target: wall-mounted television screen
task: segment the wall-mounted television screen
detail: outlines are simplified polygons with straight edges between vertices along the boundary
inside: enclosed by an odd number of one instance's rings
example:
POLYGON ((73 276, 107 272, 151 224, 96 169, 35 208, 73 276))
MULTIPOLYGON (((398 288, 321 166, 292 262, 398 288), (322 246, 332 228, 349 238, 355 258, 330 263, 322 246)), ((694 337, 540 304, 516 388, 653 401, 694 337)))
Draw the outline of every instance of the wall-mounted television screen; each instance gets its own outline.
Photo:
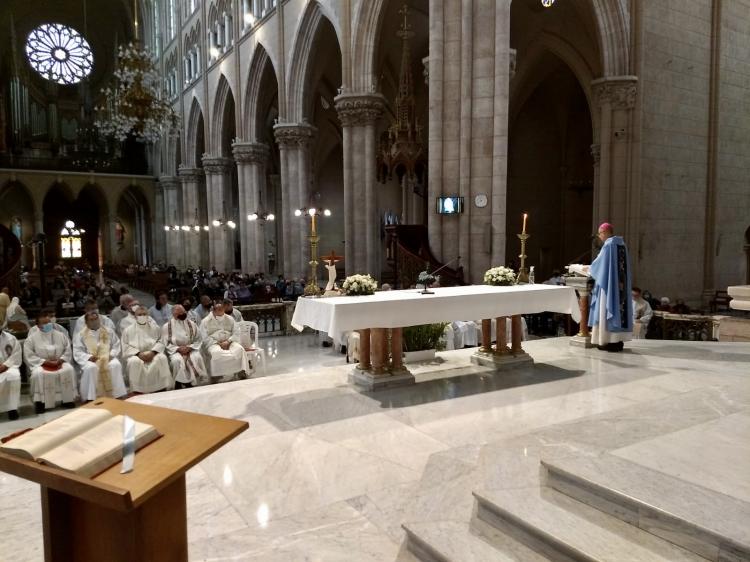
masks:
POLYGON ((437 214, 457 214, 463 212, 463 197, 454 196, 437 197, 437 214))

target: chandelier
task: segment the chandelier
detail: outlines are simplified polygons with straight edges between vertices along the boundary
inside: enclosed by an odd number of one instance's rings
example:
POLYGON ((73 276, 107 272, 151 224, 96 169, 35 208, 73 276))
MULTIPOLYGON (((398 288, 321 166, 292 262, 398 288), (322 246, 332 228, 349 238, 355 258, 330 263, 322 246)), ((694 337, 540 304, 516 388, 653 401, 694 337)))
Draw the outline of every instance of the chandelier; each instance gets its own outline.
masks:
POLYGON ((384 183, 393 177, 394 171, 398 173, 400 179, 403 172, 408 183, 413 186, 419 179, 419 164, 424 164, 426 158, 425 149, 422 139, 422 127, 416 115, 416 103, 413 88, 413 82, 411 66, 410 39, 415 35, 408 21, 409 7, 405 5, 398 11, 404 18, 398 35, 403 42, 398 94, 396 100, 396 119, 382 136, 377 157, 377 170, 378 180, 384 183))
POLYGON ((95 107, 96 119, 95 125, 103 135, 113 137, 122 142, 131 136, 140 142, 153 143, 165 132, 178 126, 178 117, 171 105, 163 94, 160 76, 156 67, 155 59, 147 48, 141 49, 137 41, 118 49, 118 67, 114 74, 115 84, 101 90, 104 101, 103 105, 95 107))

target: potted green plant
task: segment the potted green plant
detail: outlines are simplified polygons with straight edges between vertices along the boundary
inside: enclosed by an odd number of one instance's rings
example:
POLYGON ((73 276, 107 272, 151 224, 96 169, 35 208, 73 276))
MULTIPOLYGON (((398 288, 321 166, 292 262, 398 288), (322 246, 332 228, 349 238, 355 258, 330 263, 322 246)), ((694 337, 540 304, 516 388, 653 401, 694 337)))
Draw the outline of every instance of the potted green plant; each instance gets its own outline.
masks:
POLYGON ((445 345, 441 340, 446 327, 448 323, 437 323, 431 324, 412 326, 403 328, 403 337, 404 363, 412 363, 422 361, 428 361, 434 359, 436 351, 444 349, 445 345))

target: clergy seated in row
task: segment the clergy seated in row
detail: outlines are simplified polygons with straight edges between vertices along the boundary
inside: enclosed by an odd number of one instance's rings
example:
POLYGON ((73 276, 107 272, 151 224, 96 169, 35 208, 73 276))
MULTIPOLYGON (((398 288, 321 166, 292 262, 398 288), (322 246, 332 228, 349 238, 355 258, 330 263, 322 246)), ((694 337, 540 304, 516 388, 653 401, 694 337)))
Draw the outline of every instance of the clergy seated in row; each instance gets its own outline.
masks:
POLYGON ((243 321, 242 313, 238 310, 234 308, 232 299, 226 298, 223 301, 224 307, 224 311, 226 315, 232 317, 235 323, 243 321))
POLYGON ((129 314, 131 305, 135 299, 131 294, 125 293, 120 296, 120 305, 112 310, 110 314, 110 318, 114 326, 117 327, 120 321, 129 314))
POLYGON ((20 397, 21 378, 19 368, 22 362, 22 350, 21 346, 15 337, 4 327, 0 327, 0 412, 8 412, 8 416, 12 420, 18 419, 18 408, 20 397))
MULTIPOLYGON (((85 318, 86 313, 94 311, 99 312, 97 300, 89 299, 84 303, 84 314, 77 318, 72 325, 70 337, 75 339, 75 335, 86 325, 85 318)), ((100 320, 102 325, 114 331, 116 329, 115 325, 111 319, 105 315, 100 315, 100 320)))
POLYGON ((122 355, 126 363, 127 373, 131 391, 142 393, 149 393, 173 388, 173 383, 167 359, 163 352, 165 347, 162 341, 162 331, 154 319, 149 316, 148 311, 144 306, 139 306, 135 312, 135 322, 124 329, 122 335, 122 355))
POLYGON ((644 299, 642 295, 642 290, 638 287, 633 286, 632 289, 633 313, 633 339, 645 339, 650 321, 653 316, 653 310, 649 302, 644 299))
POLYGON ((89 401, 103 396, 119 398, 127 393, 122 373, 122 367, 118 357, 120 353, 120 341, 116 333, 102 324, 100 316, 97 312, 90 312, 85 315, 86 326, 75 336, 73 343, 73 356, 81 369, 80 392, 82 400, 89 401))
POLYGON ((205 294, 200 297, 200 303, 194 308, 189 312, 191 319, 195 322, 200 326, 201 322, 210 314, 212 308, 212 304, 211 297, 205 294))
POLYGON ((66 407, 73 407, 78 393, 76 386, 76 374, 72 362, 72 348, 67 332, 56 323, 54 313, 50 310, 41 309, 37 315, 36 325, 31 328, 24 343, 24 358, 30 378, 30 391, 36 413, 43 413, 46 408, 54 408, 59 401, 66 407))
POLYGON ((162 340, 166 348, 172 370, 175 388, 180 389, 190 387, 205 382, 209 379, 201 352, 202 338, 198 325, 190 318, 182 305, 175 305, 172 309, 173 318, 162 326, 162 340))
POLYGON ((246 352, 237 340, 235 332, 235 322, 233 318, 225 314, 224 303, 218 300, 213 306, 212 312, 201 321, 201 330, 205 348, 209 357, 211 378, 215 380, 219 378, 230 379, 237 373, 243 372, 249 376, 249 365, 246 352))
POLYGON ((116 326, 116 330, 117 334, 121 337, 125 330, 130 326, 136 324, 135 314, 136 310, 141 306, 139 301, 134 299, 131 302, 126 315, 119 322, 116 326))
POLYGON ((166 324, 172 317, 172 306, 168 302, 168 293, 161 291, 156 296, 156 302, 149 310, 149 314, 160 328, 166 324))

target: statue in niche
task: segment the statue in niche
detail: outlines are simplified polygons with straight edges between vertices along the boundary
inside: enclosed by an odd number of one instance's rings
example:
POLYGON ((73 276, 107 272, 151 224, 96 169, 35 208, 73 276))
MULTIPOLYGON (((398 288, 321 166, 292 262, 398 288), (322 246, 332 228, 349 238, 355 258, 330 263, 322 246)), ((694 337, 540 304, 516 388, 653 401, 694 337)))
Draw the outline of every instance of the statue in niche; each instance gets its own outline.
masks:
POLYGON ((15 236, 20 240, 22 240, 22 222, 19 216, 14 216, 11 218, 10 229, 15 236))

